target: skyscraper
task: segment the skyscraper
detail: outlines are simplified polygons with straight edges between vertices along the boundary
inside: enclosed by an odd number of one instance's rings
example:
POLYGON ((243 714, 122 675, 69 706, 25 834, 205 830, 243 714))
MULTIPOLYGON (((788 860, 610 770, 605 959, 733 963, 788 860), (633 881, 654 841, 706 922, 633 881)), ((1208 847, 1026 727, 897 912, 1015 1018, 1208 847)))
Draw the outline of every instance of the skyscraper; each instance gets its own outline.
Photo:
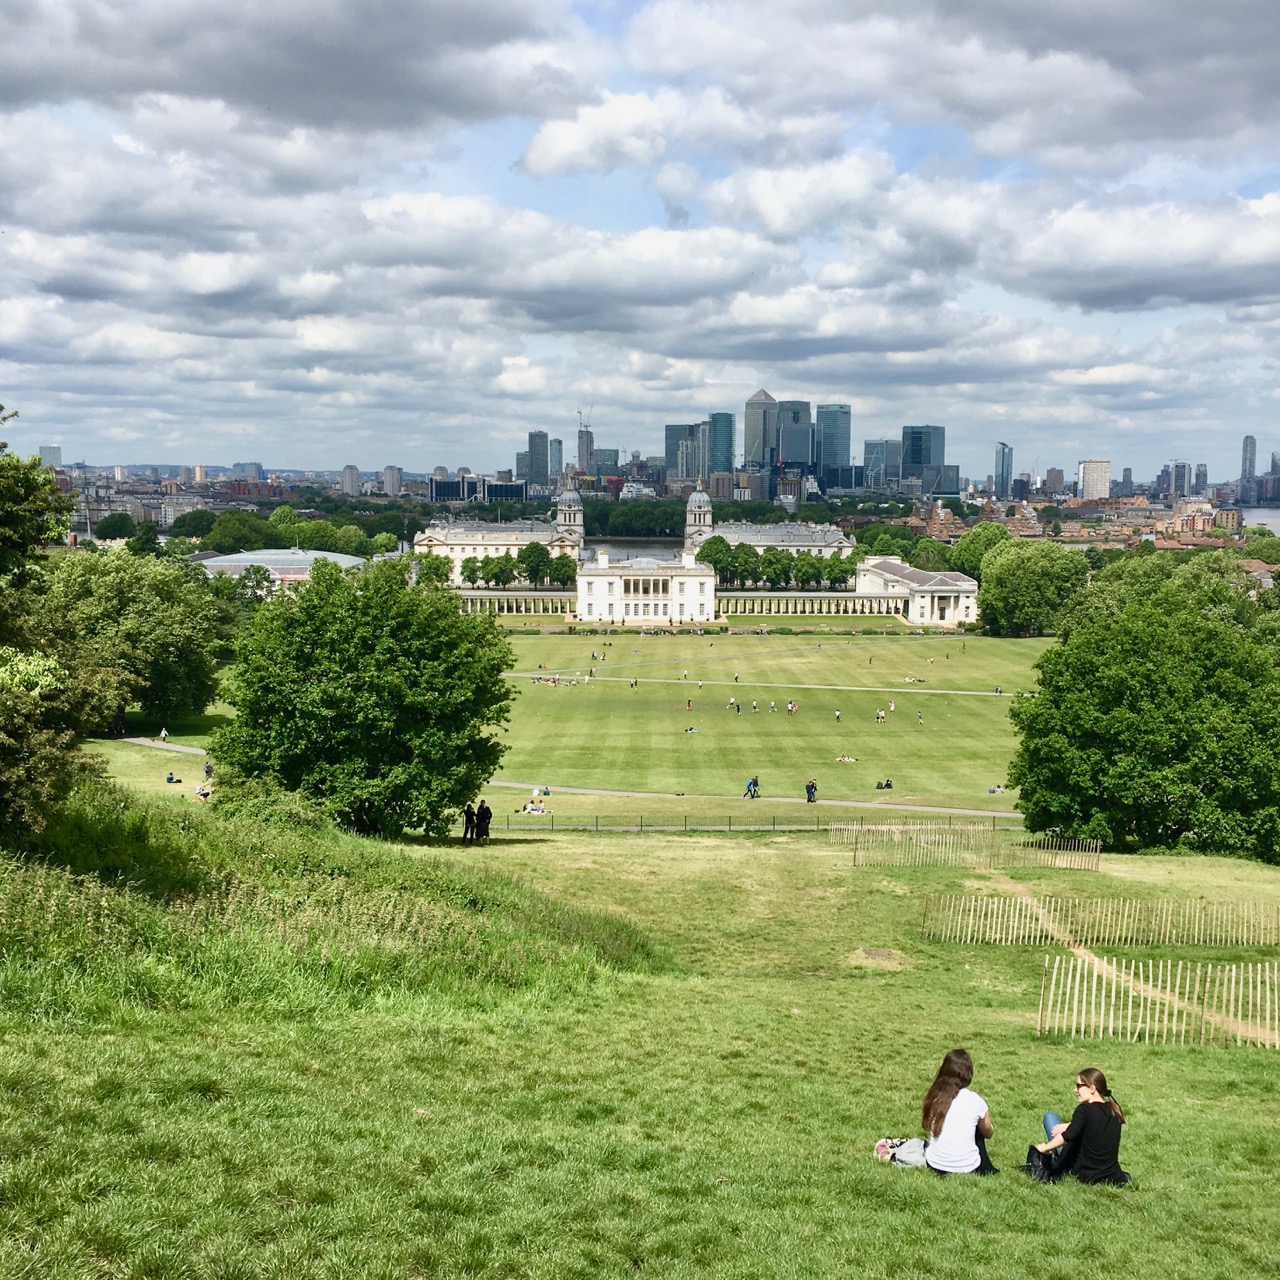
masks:
POLYGON ((1189 462, 1174 460, 1171 465, 1171 494, 1176 497, 1190 497, 1192 492, 1192 468, 1189 462))
POLYGON ((895 439, 864 440, 864 487, 872 491, 883 492, 897 489, 901 476, 902 442, 895 439))
POLYGON ((594 437, 591 428, 580 428, 577 435, 577 468, 579 473, 588 475, 593 473, 594 437))
POLYGON ((552 480, 557 482, 564 472, 563 451, 563 440, 559 438, 551 438, 548 443, 548 465, 549 475, 552 480))
POLYGON ((829 468, 846 467, 851 464, 851 407, 847 404, 818 404, 816 411, 816 465, 820 474, 829 468))
POLYGON ((926 479, 926 471, 930 468, 940 468, 945 462, 945 427, 933 425, 903 426, 902 437, 901 472, 903 477, 926 479))
POLYGON ((776 464, 778 447, 777 402, 767 391, 760 389, 746 403, 744 418, 744 463, 747 470, 770 472, 776 464))
POLYGON ((1241 505, 1253 505, 1256 501, 1257 488, 1256 481, 1256 438, 1252 435, 1243 436, 1241 471, 1238 496, 1241 505))
POLYGON ((1111 465, 1109 460, 1081 460, 1078 464, 1078 497, 1092 500, 1110 498, 1110 483, 1111 465))
POLYGON ((735 414, 726 412, 718 412, 709 414, 708 424, 707 467, 709 473, 731 473, 734 467, 736 428, 735 414))
POLYGON ((682 446, 693 440, 697 429, 696 424, 665 424, 664 429, 664 452, 667 474, 670 479, 696 478, 696 469, 691 476, 688 469, 691 465, 691 450, 686 448, 682 454, 682 446))
POLYGON ((1050 496, 1061 495, 1065 489, 1065 475, 1062 468, 1048 467, 1045 474, 1045 489, 1050 496))
POLYGON ((1008 502, 1011 495, 1013 471, 1013 448, 1005 442, 997 442, 995 454, 995 465, 993 477, 994 496, 999 501, 1008 502))
POLYGON ((403 471, 401 467, 393 465, 386 465, 383 470, 383 490, 385 495, 391 498, 399 497, 403 488, 403 471))
MULTIPOLYGON (((1206 463, 1200 463, 1196 464, 1193 494, 1202 495, 1208 490, 1208 469, 1206 463)), ((1280 474, 1276 469, 1277 454, 1272 454, 1272 468, 1273 474, 1280 474)))
POLYGON ((785 466, 811 468, 814 461, 814 431, 811 402, 806 401, 777 401, 778 447, 778 462, 785 466))
MULTIPOLYGON (((340 485, 342 493, 347 496, 356 497, 360 495, 361 489, 361 481, 359 467, 353 464, 349 464, 343 467, 340 485)), ((235 464, 239 466, 244 466, 249 464, 235 464)))
POLYGON ((549 458, 548 435, 545 431, 530 431, 528 435, 529 473, 528 477, 530 484, 545 487, 549 480, 549 458))

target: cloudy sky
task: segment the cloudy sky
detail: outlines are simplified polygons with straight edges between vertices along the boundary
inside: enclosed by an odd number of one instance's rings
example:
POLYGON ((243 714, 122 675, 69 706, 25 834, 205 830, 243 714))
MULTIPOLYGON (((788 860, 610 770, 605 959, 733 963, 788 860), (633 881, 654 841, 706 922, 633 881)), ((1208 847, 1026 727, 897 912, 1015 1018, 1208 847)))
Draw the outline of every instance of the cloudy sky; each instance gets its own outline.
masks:
POLYGON ((256 458, 268 466, 509 466, 530 428, 575 439, 578 409, 591 415, 599 444, 660 453, 662 423, 734 410, 760 385, 778 397, 852 403, 855 442, 925 421, 948 427, 948 458, 974 477, 990 472, 997 438, 1013 444, 1017 471, 1103 456, 1147 479, 1172 457, 1208 462, 1213 480, 1238 475, 1241 435, 1256 433, 1261 469, 1280 446, 1280 17, 1275 0, 960 0, 655 0, 651 3, 490 0, 279 0, 247 7, 202 0, 0 0, 0 400, 23 413, 5 432, 19 450, 61 441, 67 460, 225 463, 256 458))

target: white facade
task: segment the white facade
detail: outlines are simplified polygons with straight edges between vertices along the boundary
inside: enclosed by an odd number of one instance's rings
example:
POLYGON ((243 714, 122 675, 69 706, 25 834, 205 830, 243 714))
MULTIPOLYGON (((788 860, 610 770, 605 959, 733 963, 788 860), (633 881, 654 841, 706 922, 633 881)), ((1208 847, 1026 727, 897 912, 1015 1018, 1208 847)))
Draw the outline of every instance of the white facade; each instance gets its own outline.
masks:
POLYGON ((1083 499, 1105 499, 1110 497, 1111 464, 1109 460, 1081 460, 1078 464, 1078 496, 1083 499))
POLYGON ((966 575, 952 571, 937 572, 913 568, 897 557, 871 557, 858 565, 854 595, 902 600, 906 606, 899 614, 908 625, 954 627, 961 623, 971 624, 977 620, 977 582, 966 575))
POLYGON ((594 562, 582 564, 578 569, 576 618, 579 623, 609 626, 687 626, 713 622, 716 616, 716 574, 710 566, 697 562, 693 553, 686 550, 678 560, 639 558, 611 563, 608 555, 602 552, 594 562))
POLYGON ((472 557, 481 560, 486 557, 517 556, 524 547, 535 541, 544 545, 553 559, 563 554, 575 560, 580 558, 583 545, 583 521, 581 497, 572 489, 560 495, 555 525, 530 520, 499 523, 476 521, 456 521, 431 526, 414 537, 414 553, 442 556, 451 562, 450 586, 461 587, 465 581, 462 571, 463 561, 472 557))

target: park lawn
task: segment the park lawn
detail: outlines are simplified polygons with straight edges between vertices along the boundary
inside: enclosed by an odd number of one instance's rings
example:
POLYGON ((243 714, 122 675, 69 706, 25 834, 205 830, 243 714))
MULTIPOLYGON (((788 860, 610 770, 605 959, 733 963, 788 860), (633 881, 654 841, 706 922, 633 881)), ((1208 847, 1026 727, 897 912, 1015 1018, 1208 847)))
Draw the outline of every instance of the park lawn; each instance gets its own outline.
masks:
MULTIPOLYGON (((6 1105, 0 1136, 0 1276, 421 1277, 786 1276, 1183 1277, 1234 1277, 1269 1273, 1280 1219, 1271 1185, 1278 1124, 1276 1056, 1261 1050, 1166 1048, 1033 1037, 1042 952, 1028 947, 961 948, 919 941, 921 894, 991 888, 992 878, 972 870, 859 868, 814 837, 542 835, 453 853, 461 867, 501 867, 564 901, 636 920, 669 959, 651 972, 602 969, 589 985, 464 994, 370 990, 365 1001, 303 1013, 270 995, 214 1010, 125 1007, 107 1020, 8 1012, 0 1003, 0 1088, 6 1105), (996 1179, 944 1179, 876 1164, 870 1150, 877 1137, 917 1133, 920 1098, 944 1050, 968 1046, 995 1123, 996 1179), (1129 1114, 1122 1156, 1138 1188, 1037 1187, 1015 1171, 1046 1107, 1068 1108, 1075 1071, 1100 1064, 1129 1114)), ((1158 881, 1165 859, 1136 860, 1077 880, 1081 892, 1128 888, 1127 867, 1158 881)), ((1272 891, 1277 870, 1247 865, 1241 876, 1272 891)), ((355 841, 345 874, 359 873, 355 841)))
POLYGON ((194 790, 203 780, 204 757, 184 752, 178 752, 110 739, 91 739, 85 743, 85 752, 105 762, 107 777, 149 796, 195 803, 194 790), (165 780, 170 770, 182 783, 168 784, 165 780))
POLYGON ((533 674, 521 679, 500 779, 530 783, 719 797, 741 797, 747 778, 759 774, 763 796, 803 797, 805 781, 816 777, 821 798, 1009 811, 1017 796, 989 794, 988 787, 1003 782, 1016 742, 1007 716, 1011 697, 957 686, 957 693, 904 682, 901 673, 963 667, 971 655, 958 653, 961 643, 974 646, 972 685, 1009 690, 1033 686, 1032 664, 1045 643, 946 639, 958 656, 929 666, 917 657, 932 640, 870 638, 876 653, 786 636, 718 638, 714 657, 706 637, 617 637, 609 657, 588 682, 591 648, 578 656, 570 646, 586 646, 599 639, 553 636, 518 640, 519 670, 537 673, 539 663, 563 674, 558 687, 533 674), (896 682, 867 689, 863 657, 871 655, 896 682), (887 777, 895 783, 891 797, 874 787, 887 777), (741 715, 727 707, 730 696, 745 706, 741 715), (800 705, 796 717, 784 712, 790 698, 800 705), (874 723, 877 708, 887 711, 883 727, 874 723), (574 655, 587 661, 582 670, 566 661, 574 655), (856 763, 836 763, 840 755, 854 756, 856 763))

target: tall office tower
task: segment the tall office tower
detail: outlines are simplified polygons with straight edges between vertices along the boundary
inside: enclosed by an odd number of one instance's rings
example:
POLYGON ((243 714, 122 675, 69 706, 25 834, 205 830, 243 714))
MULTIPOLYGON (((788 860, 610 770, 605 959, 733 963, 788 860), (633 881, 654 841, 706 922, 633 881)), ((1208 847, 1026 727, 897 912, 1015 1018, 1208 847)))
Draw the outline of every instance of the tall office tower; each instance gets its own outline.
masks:
POLYGON ((208 467, 204 464, 197 464, 194 469, 194 479, 195 483, 202 484, 208 482, 208 467))
POLYGON ((894 439, 864 440, 864 487, 872 491, 885 492, 897 488, 901 478, 902 442, 894 439))
POLYGON ((1078 467, 1078 496, 1083 499, 1104 499, 1110 497, 1110 483, 1111 465, 1109 460, 1095 460, 1079 460, 1078 467))
POLYGON ((400 496, 403 490, 403 469, 395 465, 386 465, 383 470, 383 493, 390 498, 396 498, 400 496))
MULTIPOLYGON (((1013 466, 1013 448, 1005 442, 997 442, 995 457, 995 466, 993 478, 993 487, 994 495, 997 500, 1007 502, 1010 498, 1012 490, 1013 466)), ((1030 479, 1028 475, 1028 488, 1030 479)))
POLYGON ((690 451, 686 448, 682 456, 681 448, 693 440, 697 429, 696 424, 665 424, 664 429, 664 454, 667 473, 670 479, 696 478, 696 471, 691 476, 686 469, 690 464, 690 451))
POLYGON ((523 481, 527 483, 529 480, 530 459, 529 450, 516 452, 516 460, 514 476, 517 481, 523 481))
POLYGON ((1254 505, 1257 495, 1256 474, 1256 438, 1252 435, 1243 436, 1241 471, 1238 496, 1241 505, 1254 505))
POLYGON ((593 474, 605 476, 617 474, 619 465, 619 450, 615 448, 611 449, 598 449, 593 447, 592 451, 593 469, 593 474))
POLYGON ((816 465, 820 473, 829 468, 846 467, 851 464, 851 407, 847 404, 818 404, 816 411, 816 465))
POLYGON ((736 430, 736 419, 734 413, 716 412, 709 415, 707 420, 708 430, 707 458, 706 463, 708 474, 733 472, 734 467, 736 430))
POLYGON ((548 468, 551 479, 558 482, 564 471, 563 452, 563 440, 559 438, 551 438, 548 443, 548 468))
POLYGON ((1130 498, 1134 496, 1134 488, 1131 467, 1127 467, 1122 470, 1122 476, 1117 488, 1117 496, 1125 498, 1130 498))
POLYGON ((544 431, 530 431, 528 435, 529 473, 527 477, 532 485, 547 486, 549 477, 549 455, 548 434, 544 431))
POLYGON ((939 468, 945 464, 945 427, 928 424, 915 426, 904 426, 902 430, 902 476, 919 478, 926 481, 929 469, 939 468))
POLYGON ((343 467, 340 485, 342 494, 354 497, 361 495, 361 482, 359 466, 349 464, 343 467))
POLYGON ((590 428, 580 428, 577 435, 577 450, 578 456, 577 467, 579 474, 593 474, 594 435, 590 428))
POLYGON ((747 471, 762 472, 772 471, 777 462, 778 446, 777 401, 767 391, 760 389, 746 403, 744 417, 744 464, 747 471))
MULTIPOLYGON (((1206 463, 1196 464, 1193 491, 1194 495, 1202 495, 1208 490, 1208 469, 1206 463)), ((1279 455, 1272 453, 1272 474, 1280 474, 1275 467, 1279 455)))
POLYGON ((194 473, 192 467, 188 466, 180 466, 178 473, 178 480, 181 485, 188 486, 193 483, 194 473))
POLYGON ((1172 491, 1172 472, 1170 467, 1167 463, 1161 470, 1154 483, 1154 490, 1156 494, 1168 496, 1172 491))
POLYGON ((62 451, 61 446, 53 445, 40 445, 39 450, 41 465, 46 468, 57 469, 62 467, 62 451))
POLYGON ((810 401, 777 401, 778 462, 785 466, 812 467, 814 462, 814 427, 810 401))
POLYGON ((1171 465, 1171 494, 1176 497, 1190 497, 1192 492, 1192 468, 1189 462, 1174 460, 1171 465))
POLYGON ((1061 468, 1051 467, 1046 469, 1045 478, 1045 490, 1051 495, 1062 494, 1065 489, 1065 474, 1061 468))
POLYGON ((129 478, 128 468, 118 464, 114 466, 113 472, 114 480, 118 483, 126 482, 129 478))

